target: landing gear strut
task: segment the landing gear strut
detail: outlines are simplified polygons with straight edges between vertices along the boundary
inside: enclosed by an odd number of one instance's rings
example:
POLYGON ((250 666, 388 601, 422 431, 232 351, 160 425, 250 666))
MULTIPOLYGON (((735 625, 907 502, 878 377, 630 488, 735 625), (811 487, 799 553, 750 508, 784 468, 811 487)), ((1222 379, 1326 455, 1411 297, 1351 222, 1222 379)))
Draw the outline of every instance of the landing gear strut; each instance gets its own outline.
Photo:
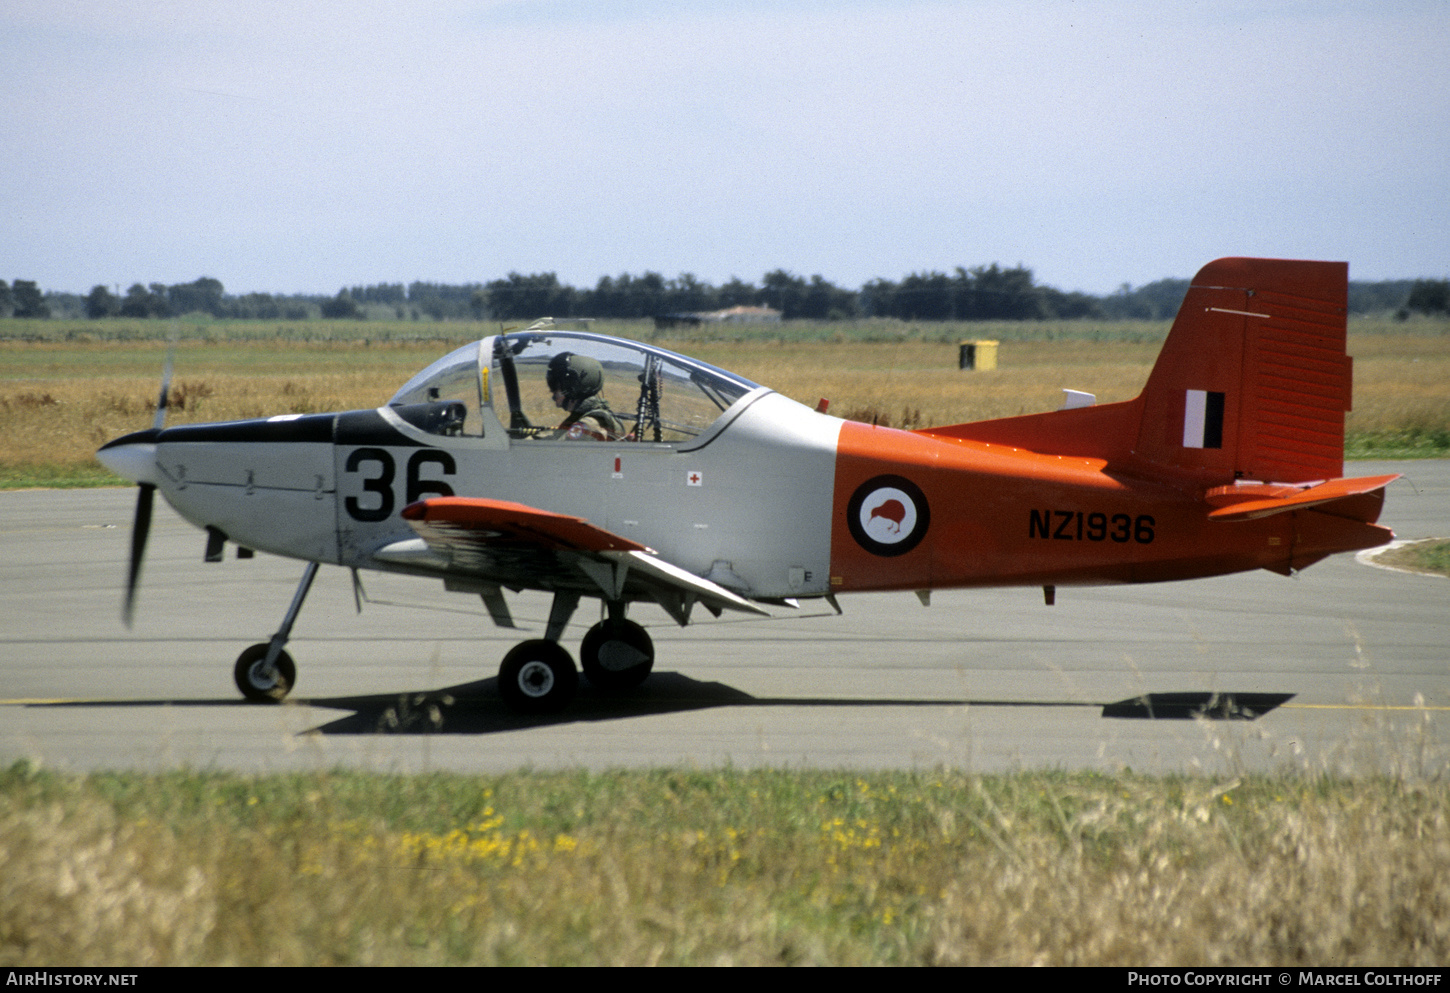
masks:
POLYGON ((234 679, 243 696, 250 701, 263 703, 278 702, 285 698, 296 683, 296 668, 292 657, 282 649, 290 637, 290 632, 319 568, 318 562, 309 562, 281 626, 268 642, 254 645, 243 651, 237 660, 234 670, 234 679))

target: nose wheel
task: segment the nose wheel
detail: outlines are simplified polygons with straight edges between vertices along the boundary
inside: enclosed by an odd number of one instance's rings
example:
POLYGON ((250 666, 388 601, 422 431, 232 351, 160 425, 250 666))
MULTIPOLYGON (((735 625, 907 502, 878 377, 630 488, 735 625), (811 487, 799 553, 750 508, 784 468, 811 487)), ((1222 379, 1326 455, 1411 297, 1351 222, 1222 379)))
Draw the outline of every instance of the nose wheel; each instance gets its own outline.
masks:
POLYGON ((267 659, 270 647, 269 643, 259 643, 243 651, 236 661, 234 676, 236 684, 245 698, 253 702, 266 703, 278 702, 285 698, 295 684, 296 678, 295 662, 285 650, 279 650, 274 661, 269 666, 267 659))

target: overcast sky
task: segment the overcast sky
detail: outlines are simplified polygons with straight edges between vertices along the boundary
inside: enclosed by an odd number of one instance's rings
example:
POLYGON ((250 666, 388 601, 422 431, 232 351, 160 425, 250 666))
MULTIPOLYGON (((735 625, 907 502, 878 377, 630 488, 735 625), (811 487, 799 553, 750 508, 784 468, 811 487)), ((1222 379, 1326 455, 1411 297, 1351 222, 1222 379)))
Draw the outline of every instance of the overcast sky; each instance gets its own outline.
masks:
POLYGON ((456 284, 547 270, 579 288, 618 272, 690 273, 715 284, 780 268, 854 288, 871 279, 996 262, 1030 267, 1041 284, 1095 293, 1193 272, 1216 256, 1247 255, 1349 260, 1353 279, 1450 276, 1450 1, 1344 0, 1217 2, 1018 0, 457 0, 453 2, 188 2, 2 0, 0 17, 0 278, 82 293, 92 286, 220 278, 230 292, 335 292, 345 285, 422 280, 456 284))

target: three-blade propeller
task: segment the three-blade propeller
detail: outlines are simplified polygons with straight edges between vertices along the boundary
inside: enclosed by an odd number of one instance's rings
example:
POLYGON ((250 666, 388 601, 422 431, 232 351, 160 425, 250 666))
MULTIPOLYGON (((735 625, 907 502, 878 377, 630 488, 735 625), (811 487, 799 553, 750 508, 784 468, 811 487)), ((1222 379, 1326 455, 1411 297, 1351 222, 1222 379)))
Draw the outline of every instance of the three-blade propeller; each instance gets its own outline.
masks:
MULTIPOLYGON (((125 596, 123 604, 122 619, 128 629, 132 627, 136 597, 144 554, 148 538, 156 485, 148 482, 141 482, 133 521, 130 556, 125 596)), ((169 347, 152 427, 158 433, 163 426, 169 401, 169 386, 172 374, 174 345, 174 339, 169 347)))

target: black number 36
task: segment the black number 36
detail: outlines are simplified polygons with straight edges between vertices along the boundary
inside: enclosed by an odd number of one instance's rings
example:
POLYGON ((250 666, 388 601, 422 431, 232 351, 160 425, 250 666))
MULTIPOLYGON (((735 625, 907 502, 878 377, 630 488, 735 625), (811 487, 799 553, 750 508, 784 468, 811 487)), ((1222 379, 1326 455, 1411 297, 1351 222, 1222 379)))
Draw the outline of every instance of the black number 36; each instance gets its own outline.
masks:
MULTIPOLYGON (((359 472, 365 462, 376 466, 375 474, 365 476, 361 481, 363 490, 377 495, 375 506, 363 506, 363 500, 351 495, 344 500, 344 507, 349 516, 356 520, 366 522, 381 522, 391 516, 395 505, 393 483, 396 472, 396 464, 392 455, 385 449, 368 447, 354 450, 346 460, 345 471, 349 473, 359 472)), ((421 467, 427 464, 436 464, 444 475, 454 475, 457 467, 451 454, 437 449, 423 449, 416 452, 409 458, 406 469, 405 505, 410 504, 428 494, 451 496, 454 492, 451 486, 441 481, 420 478, 421 467)))

